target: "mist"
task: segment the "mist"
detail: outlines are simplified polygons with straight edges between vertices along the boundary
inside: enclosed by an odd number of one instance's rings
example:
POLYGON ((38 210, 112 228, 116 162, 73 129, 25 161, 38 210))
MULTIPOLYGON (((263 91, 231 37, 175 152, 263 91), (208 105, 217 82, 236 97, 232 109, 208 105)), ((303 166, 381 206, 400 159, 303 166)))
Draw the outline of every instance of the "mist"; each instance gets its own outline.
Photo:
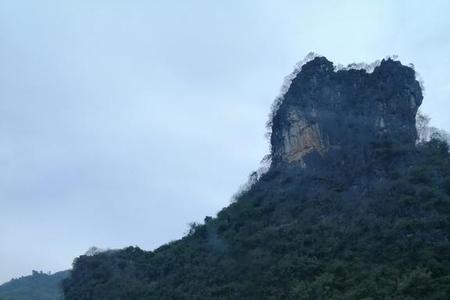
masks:
POLYGON ((422 1, 379 1, 375 2, 347 1, 228 1, 223 3, 206 1, 49 1, 0 1, 0 163, 3 171, 0 175, 0 283, 39 270, 56 272, 70 268, 73 259, 93 246, 111 249, 134 245, 151 250, 186 233, 190 222, 201 222, 205 216, 213 216, 232 199, 233 195, 259 165, 268 150, 265 125, 274 99, 279 95, 282 80, 307 53, 314 51, 344 65, 362 62, 369 63, 394 54, 405 64, 412 63, 423 79, 426 90, 422 111, 431 117, 433 126, 450 131, 450 120, 445 109, 450 103, 450 78, 446 75, 450 67, 450 38, 449 1, 434 1, 424 6, 422 1))

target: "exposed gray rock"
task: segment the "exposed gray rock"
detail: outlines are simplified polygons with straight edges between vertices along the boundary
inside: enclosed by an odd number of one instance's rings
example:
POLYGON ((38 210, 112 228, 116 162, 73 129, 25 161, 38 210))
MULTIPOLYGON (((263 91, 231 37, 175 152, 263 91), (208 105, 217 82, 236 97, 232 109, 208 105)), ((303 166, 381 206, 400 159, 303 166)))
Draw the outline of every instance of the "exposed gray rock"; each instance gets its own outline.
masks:
POLYGON ((363 164, 376 143, 398 143, 406 147, 414 147, 417 137, 415 120, 417 111, 422 102, 423 97, 420 85, 415 76, 415 71, 411 68, 391 59, 384 59, 370 74, 365 70, 346 69, 337 71, 333 64, 324 57, 317 57, 304 65, 294 79, 273 116, 272 125, 271 144, 272 166, 283 164, 298 164, 305 167, 327 161, 339 161, 343 164, 363 164))

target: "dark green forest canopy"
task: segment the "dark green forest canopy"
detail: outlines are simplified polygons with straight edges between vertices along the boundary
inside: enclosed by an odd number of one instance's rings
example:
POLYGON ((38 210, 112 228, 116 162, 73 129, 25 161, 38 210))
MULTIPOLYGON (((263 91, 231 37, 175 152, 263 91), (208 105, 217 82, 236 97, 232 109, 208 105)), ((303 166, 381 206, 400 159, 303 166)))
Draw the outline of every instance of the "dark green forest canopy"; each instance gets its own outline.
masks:
POLYGON ((375 176, 372 166, 353 171, 353 177, 323 177, 312 174, 306 175, 295 169, 272 170, 261 177, 251 190, 240 196, 237 201, 219 213, 217 218, 207 218, 204 225, 196 225, 186 237, 148 253, 132 246, 119 252, 79 257, 74 265, 73 277, 65 282, 66 299, 333 299, 447 299, 450 294, 450 244, 448 237, 450 226, 450 158, 447 144, 438 140, 433 140, 412 151, 405 151, 401 145, 379 145, 373 162, 379 167, 375 176))

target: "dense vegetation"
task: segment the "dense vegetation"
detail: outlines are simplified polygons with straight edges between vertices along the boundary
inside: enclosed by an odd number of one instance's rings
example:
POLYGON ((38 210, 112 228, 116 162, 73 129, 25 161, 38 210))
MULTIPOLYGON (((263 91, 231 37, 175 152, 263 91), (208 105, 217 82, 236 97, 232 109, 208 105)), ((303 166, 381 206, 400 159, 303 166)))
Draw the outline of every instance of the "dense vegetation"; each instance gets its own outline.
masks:
POLYGON ((181 240, 170 243, 152 252, 148 252, 132 247, 119 251, 79 257, 75 262, 71 279, 64 281, 66 300, 165 299, 410 299, 450 299, 450 156, 445 142, 434 139, 413 149, 390 143, 374 145, 373 154, 367 164, 350 170, 338 165, 329 165, 326 169, 305 171, 298 168, 273 168, 256 182, 250 190, 239 196, 235 202, 220 212, 216 218, 207 217, 203 225, 193 224, 188 235, 181 240))
POLYGON ((62 289, 62 281, 69 275, 68 271, 59 272, 51 275, 40 272, 33 271, 32 275, 14 279, 0 286, 0 300, 59 300, 63 298, 62 289))

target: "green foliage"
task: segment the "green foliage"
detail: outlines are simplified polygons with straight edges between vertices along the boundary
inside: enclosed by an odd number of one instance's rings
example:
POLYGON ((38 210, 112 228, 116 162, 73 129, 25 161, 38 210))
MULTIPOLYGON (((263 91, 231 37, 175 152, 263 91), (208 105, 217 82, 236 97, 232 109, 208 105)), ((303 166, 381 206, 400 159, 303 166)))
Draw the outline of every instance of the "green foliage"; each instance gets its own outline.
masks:
POLYGON ((248 299, 284 299, 288 300, 311 299, 401 299, 450 299, 450 158, 447 147, 438 140, 422 144, 415 152, 399 150, 395 145, 382 145, 375 154, 370 168, 355 169, 349 176, 342 176, 340 169, 329 170, 329 174, 309 173, 297 169, 271 170, 215 218, 208 217, 203 225, 192 223, 187 235, 181 240, 170 243, 152 252, 146 252, 136 248, 127 248, 120 251, 78 258, 74 265, 73 276, 64 283, 66 300, 165 299, 248 299))
POLYGON ((448 195, 449 194, 450 196, 450 177, 445 177, 444 182, 444 188, 448 195))
POLYGON ((398 286, 400 291, 404 294, 411 297, 418 297, 422 298, 432 293, 433 292, 432 288, 432 282, 431 273, 425 269, 417 268, 403 275, 399 282, 398 286))
POLYGON ((33 271, 32 275, 14 279, 0 286, 0 300, 59 300, 63 298, 62 287, 62 281, 69 276, 69 271, 58 272, 52 275, 41 272, 33 271))

